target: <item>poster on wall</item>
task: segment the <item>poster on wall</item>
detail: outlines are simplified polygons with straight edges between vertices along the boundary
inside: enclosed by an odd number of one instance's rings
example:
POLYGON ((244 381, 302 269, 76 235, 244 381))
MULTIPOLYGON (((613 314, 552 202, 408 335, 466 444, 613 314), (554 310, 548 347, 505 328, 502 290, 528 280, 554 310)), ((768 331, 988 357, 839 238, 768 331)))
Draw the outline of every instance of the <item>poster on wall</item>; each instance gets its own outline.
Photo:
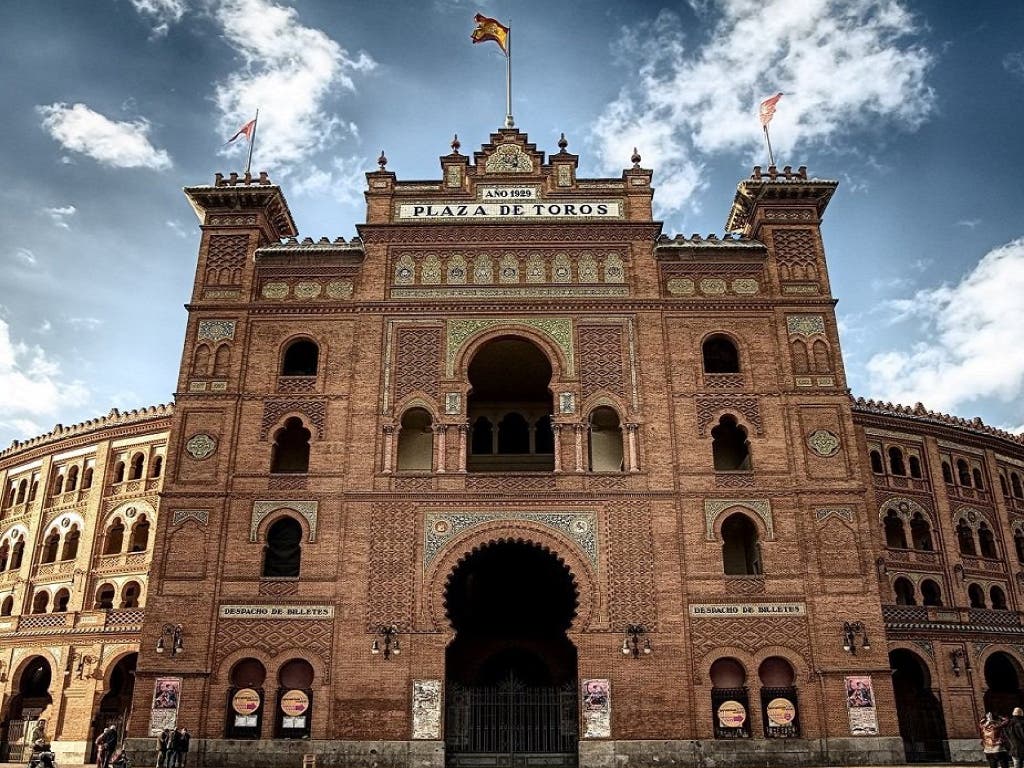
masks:
POLYGON ((306 729, 306 718, 305 714, 309 708, 309 698, 305 691, 298 689, 293 689, 284 693, 280 701, 280 705, 283 717, 281 727, 287 729, 306 729))
POLYGON ((779 696, 769 700, 765 706, 766 723, 765 721, 766 736, 773 738, 784 738, 795 737, 797 733, 796 724, 797 714, 796 706, 792 700, 784 696, 779 696))
POLYGON ((412 705, 413 722, 412 733, 412 738, 434 740, 441 738, 441 680, 413 680, 412 705))
POLYGON ((182 678, 174 677, 160 677, 155 680, 153 701, 151 706, 150 735, 159 735, 164 729, 177 727, 177 717, 180 701, 182 678))
POLYGON ((851 735, 858 736, 872 736, 878 734, 878 723, 872 681, 870 676, 847 676, 845 680, 845 687, 849 721, 851 735))
POLYGON ((590 679, 582 681, 582 709, 584 729, 583 738, 607 738, 611 737, 610 716, 610 682, 606 679, 590 679))
POLYGON ((261 697, 258 691, 251 688, 244 688, 237 690, 232 698, 232 708, 235 714, 234 725, 239 728, 254 728, 258 726, 258 720, 257 713, 261 704, 261 697))

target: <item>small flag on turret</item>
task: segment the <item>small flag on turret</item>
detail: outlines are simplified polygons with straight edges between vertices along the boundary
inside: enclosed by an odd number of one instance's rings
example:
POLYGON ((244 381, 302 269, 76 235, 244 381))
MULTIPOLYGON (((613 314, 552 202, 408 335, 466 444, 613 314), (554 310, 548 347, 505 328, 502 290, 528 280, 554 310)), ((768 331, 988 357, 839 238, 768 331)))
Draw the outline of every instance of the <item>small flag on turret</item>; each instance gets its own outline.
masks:
POLYGON ((481 14, 477 13, 474 18, 477 25, 470 36, 474 44, 489 41, 493 41, 497 43, 504 53, 508 53, 507 42, 508 44, 509 28, 492 18, 486 17, 481 14))
POLYGON ((240 136, 244 135, 251 143, 256 123, 256 119, 253 119, 241 127, 236 134, 229 139, 227 143, 230 143, 234 141, 240 136))
POLYGON ((784 94, 780 92, 775 95, 766 99, 761 102, 759 113, 761 126, 765 127, 770 123, 776 110, 777 103, 784 94))

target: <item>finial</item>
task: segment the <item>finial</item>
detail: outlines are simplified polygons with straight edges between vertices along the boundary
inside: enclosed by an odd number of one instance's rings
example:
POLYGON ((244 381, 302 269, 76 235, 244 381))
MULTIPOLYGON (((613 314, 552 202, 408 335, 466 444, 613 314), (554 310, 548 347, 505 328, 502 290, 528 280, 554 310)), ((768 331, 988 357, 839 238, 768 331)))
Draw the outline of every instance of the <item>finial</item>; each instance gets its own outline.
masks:
POLYGON ((453 154, 459 154, 459 150, 461 146, 461 144, 458 138, 457 134, 454 134, 453 139, 451 143, 451 147, 453 151, 453 154))
POLYGON ((381 171, 384 171, 388 162, 383 150, 382 150, 379 157, 377 161, 381 171))
POLYGON ((566 139, 564 132, 562 132, 558 141, 557 146, 559 147, 560 151, 564 152, 568 146, 568 142, 566 139))
POLYGON ((634 147, 632 156, 631 157, 631 161, 635 170, 640 168, 641 157, 636 147, 634 147))

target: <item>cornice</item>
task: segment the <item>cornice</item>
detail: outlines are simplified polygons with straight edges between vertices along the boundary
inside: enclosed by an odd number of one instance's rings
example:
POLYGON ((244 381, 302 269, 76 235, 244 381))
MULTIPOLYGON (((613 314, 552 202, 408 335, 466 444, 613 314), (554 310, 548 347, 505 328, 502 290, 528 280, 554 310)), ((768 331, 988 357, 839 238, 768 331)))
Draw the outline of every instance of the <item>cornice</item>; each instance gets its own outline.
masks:
POLYGON ((408 223, 388 224, 358 224, 356 228, 365 244, 413 243, 434 246, 444 243, 530 243, 538 246, 550 243, 564 244, 576 242, 600 243, 604 242, 621 244, 622 241, 655 241, 661 232, 662 222, 602 221, 588 221, 584 223, 574 223, 569 220, 548 223, 514 224, 506 223, 477 223, 466 225, 408 223))

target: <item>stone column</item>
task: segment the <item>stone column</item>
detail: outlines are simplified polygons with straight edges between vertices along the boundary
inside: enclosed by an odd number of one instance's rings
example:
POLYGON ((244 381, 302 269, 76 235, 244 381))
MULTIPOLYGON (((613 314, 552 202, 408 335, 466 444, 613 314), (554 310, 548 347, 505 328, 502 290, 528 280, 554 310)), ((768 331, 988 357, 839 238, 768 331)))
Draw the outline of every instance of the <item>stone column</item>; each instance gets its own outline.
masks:
POLYGON ((459 436, 459 455, 458 472, 463 473, 467 472, 467 446, 469 427, 468 421, 467 423, 458 424, 459 436))
POLYGON ((434 462, 435 472, 443 474, 446 470, 446 437, 447 425, 443 424, 437 424, 433 426, 434 434, 434 462))
POLYGON ((554 456, 554 473, 558 474, 562 472, 561 457, 561 443, 560 436, 562 424, 554 422, 552 424, 554 456))
POLYGON ((637 443, 637 436, 639 425, 635 423, 625 423, 627 442, 627 471, 635 473, 640 471, 638 456, 637 443))
POLYGON ((383 444, 383 454, 382 461, 384 474, 390 474, 393 470, 393 454, 395 426, 392 424, 387 424, 383 426, 383 433, 384 437, 383 444))
POLYGON ((584 459, 584 436, 588 425, 581 423, 574 424, 575 432, 575 450, 576 472, 581 473, 585 472, 584 459))

